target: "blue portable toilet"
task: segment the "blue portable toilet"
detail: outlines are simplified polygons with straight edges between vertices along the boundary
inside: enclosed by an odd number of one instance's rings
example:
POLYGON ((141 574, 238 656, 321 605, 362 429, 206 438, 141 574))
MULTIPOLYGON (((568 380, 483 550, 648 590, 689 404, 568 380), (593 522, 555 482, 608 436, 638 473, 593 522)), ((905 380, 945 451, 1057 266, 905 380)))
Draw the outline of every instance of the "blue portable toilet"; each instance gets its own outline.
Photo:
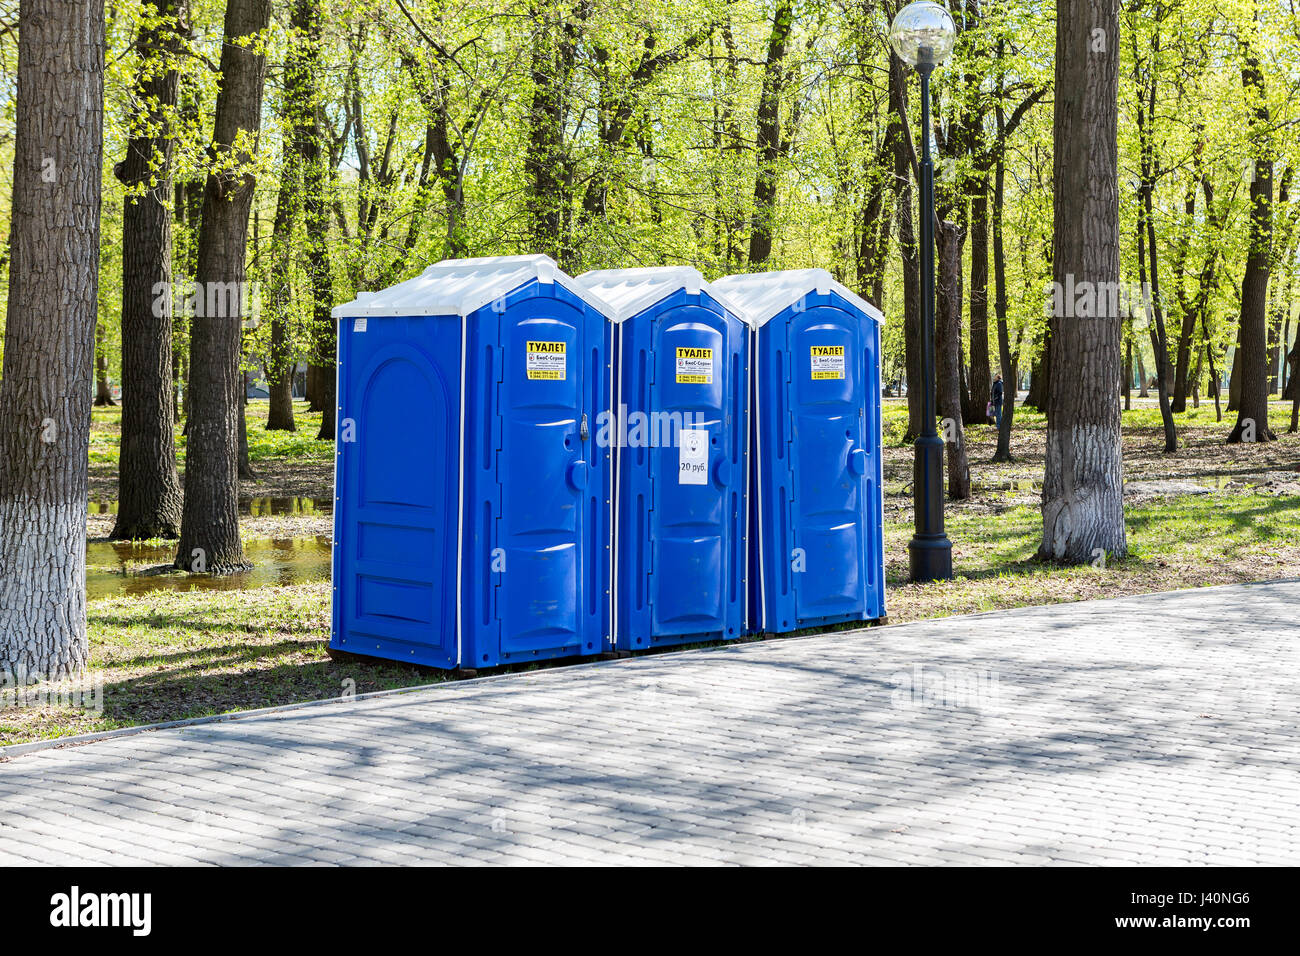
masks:
POLYGON ((337 307, 339 351, 331 649, 443 668, 473 669, 541 659, 597 654, 607 649, 607 563, 610 455, 594 445, 594 422, 610 400, 606 321, 581 290, 544 255, 451 260, 431 266, 416 278, 337 307))
POLYGON ((613 637, 616 650, 629 651, 685 643, 739 638, 744 632, 747 612, 747 419, 749 330, 745 322, 710 289, 696 269, 685 267, 592 271, 577 277, 579 286, 607 303, 614 330, 615 404, 603 434, 614 448, 613 637))
POLYGON ((881 619, 885 616, 880 358, 882 314, 820 268, 733 276, 718 279, 713 286, 742 312, 756 331, 753 383, 754 435, 751 449, 754 494, 751 542, 754 566, 750 626, 753 631, 783 632, 848 621, 881 619))

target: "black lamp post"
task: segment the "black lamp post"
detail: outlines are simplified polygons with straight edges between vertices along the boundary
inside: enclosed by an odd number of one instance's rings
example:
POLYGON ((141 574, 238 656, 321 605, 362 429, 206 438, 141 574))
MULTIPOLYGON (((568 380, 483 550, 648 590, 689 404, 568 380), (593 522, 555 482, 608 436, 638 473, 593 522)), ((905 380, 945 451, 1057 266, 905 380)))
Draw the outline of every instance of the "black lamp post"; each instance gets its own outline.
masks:
POLYGON ((915 444, 914 479, 915 533, 909 545, 911 581, 920 582, 952 579, 952 546, 944 531, 943 488, 944 442, 936 431, 935 382, 935 290, 933 168, 931 146, 929 77, 935 68, 944 62, 952 51, 956 30, 948 10, 938 3, 922 0, 901 9, 891 24, 890 41, 899 58, 918 71, 921 85, 921 128, 922 150, 920 165, 920 271, 922 318, 920 350, 922 401, 922 431, 915 444))

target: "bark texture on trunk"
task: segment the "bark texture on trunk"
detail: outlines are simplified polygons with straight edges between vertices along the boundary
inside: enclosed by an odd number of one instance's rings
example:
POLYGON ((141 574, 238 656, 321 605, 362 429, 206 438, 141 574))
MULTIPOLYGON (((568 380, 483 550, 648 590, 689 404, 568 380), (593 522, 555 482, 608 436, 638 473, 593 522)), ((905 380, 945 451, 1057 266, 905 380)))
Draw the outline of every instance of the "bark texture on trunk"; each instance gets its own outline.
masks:
MULTIPOLYGON (((272 231, 271 261, 267 307, 270 314, 270 331, 267 351, 263 365, 268 389, 268 405, 267 430, 296 431, 292 399, 293 356, 290 334, 293 300, 290 278, 294 229, 300 182, 297 154, 290 137, 286 139, 281 170, 281 179, 272 231)), ((292 69, 286 67, 285 88, 291 87, 292 69)))
MULTIPOLYGON (((1057 317, 1052 342, 1052 386, 1050 390, 1044 489, 1042 558, 1072 564, 1092 562, 1103 556, 1121 557, 1127 553, 1123 503, 1123 475, 1118 388, 1122 367, 1122 324, 1117 297, 1097 295, 1097 314, 1091 317, 1057 317)), ((1117 129, 1117 101, 1119 54, 1118 0, 1063 0, 1058 6, 1055 75, 1053 280, 1061 285, 1091 281, 1096 289, 1117 289, 1120 276, 1117 129)))
POLYGON ((89 431, 99 268, 105 22, 102 0, 21 0, 18 42, 9 284, 0 403, 0 670, 12 676, 61 678, 81 673, 87 661, 85 550, 89 431))
MULTIPOLYGON (((1241 287, 1240 340, 1240 382, 1238 419, 1228 438, 1229 443, 1246 441, 1265 442, 1277 438, 1269 426, 1268 415, 1269 391, 1267 333, 1268 289, 1272 232, 1273 154, 1268 138, 1269 110, 1266 99, 1262 69, 1253 54, 1248 53, 1242 73, 1243 85, 1255 101, 1254 118, 1257 129, 1250 196, 1250 220, 1248 248, 1241 287)), ((1237 385, 1238 375, 1234 374, 1233 386, 1237 385)))
POLYGON ((308 403, 308 412, 318 412, 322 410, 320 388, 321 368, 313 361, 307 364, 304 379, 304 396, 308 403))
POLYGON ((975 181, 976 192, 971 202, 970 271, 969 306, 970 324, 969 332, 970 346, 969 406, 966 417, 967 424, 986 424, 988 420, 986 412, 991 392, 991 375, 989 349, 988 309, 989 247, 988 178, 986 174, 975 181))
POLYGON ((95 365, 96 373, 96 393, 94 401, 94 405, 98 407, 113 406, 117 405, 112 396, 111 387, 109 379, 109 367, 102 323, 98 323, 96 329, 95 365))
POLYGON ((778 164, 783 152, 780 108, 786 73, 785 56, 793 25, 792 0, 778 0, 769 37, 757 115, 756 138, 757 164, 749 254, 750 268, 766 263, 771 256, 777 196, 778 164))
POLYGON ((1131 323, 1126 320, 1124 328, 1125 355, 1122 373, 1123 377, 1121 390, 1124 401, 1124 411, 1131 410, 1131 390, 1133 370, 1133 349, 1131 323))
POLYGON ((893 173, 898 192, 896 206, 903 289, 905 366, 907 382, 908 426, 903 442, 909 444, 916 441, 923 429, 922 391, 920 365, 921 306, 919 248, 913 215, 915 190, 912 183, 907 138, 904 127, 907 68, 896 54, 890 52, 889 98, 893 121, 898 123, 898 135, 893 141, 893 173))
POLYGON ((531 251, 548 253, 566 270, 576 269, 572 230, 574 162, 566 141, 566 128, 572 80, 578 57, 578 42, 592 9, 591 0, 578 0, 562 23, 546 22, 554 14, 545 10, 534 10, 535 30, 530 71, 533 89, 528 114, 528 139, 524 163, 530 191, 527 213, 531 251))
POLYGON ((1160 47, 1160 37, 1157 31, 1151 38, 1151 62, 1141 55, 1134 40, 1134 76, 1137 95, 1136 114, 1140 148, 1138 243, 1139 276, 1142 288, 1147 288, 1149 266, 1150 295, 1146 305, 1149 333, 1155 362, 1159 401, 1165 440, 1164 453, 1177 452, 1177 431, 1170 400, 1171 381, 1168 339, 1164 307, 1160 290, 1159 261, 1154 216, 1153 199, 1159 172, 1154 140, 1157 94, 1156 60, 1160 47))
POLYGON ((1024 405, 1046 415, 1050 414, 1048 398, 1050 390, 1052 363, 1053 322, 1049 320, 1043 330, 1039 354, 1031 364, 1030 381, 1024 405))
POLYGON ((998 337, 999 360, 1004 382, 1004 402, 997 448, 993 460, 999 462, 1013 461, 1010 440, 1017 400, 1019 347, 1012 353, 1009 333, 1003 225, 1003 212, 1005 201, 1005 171, 1004 154, 1002 150, 1004 122, 1000 105, 997 109, 997 119, 999 134, 999 150, 994 171, 991 225, 993 261, 994 303, 998 337))
POLYGON ((312 0, 294 0, 293 24, 305 43, 302 65, 302 87, 298 92, 304 101, 298 113, 295 137, 300 149, 308 278, 311 290, 313 342, 323 374, 318 382, 322 419, 317 439, 334 440, 336 421, 335 373, 337 365, 337 330, 331 312, 334 302, 332 268, 328 242, 331 171, 327 167, 318 110, 309 108, 319 97, 320 49, 323 25, 320 5, 312 0))
POLYGON ((1300 335, 1297 335, 1296 341, 1291 350, 1288 358, 1290 379, 1287 396, 1292 402, 1291 417, 1289 427, 1289 433, 1296 433, 1300 428, 1300 335))
POLYGON ((936 222, 936 248, 939 281, 936 291, 936 406, 941 422, 941 433, 945 442, 949 499, 964 500, 970 496, 970 480, 968 456, 964 433, 962 392, 960 387, 961 347, 961 291, 960 284, 963 229, 953 221, 936 222))
MULTIPOLYGON (((176 567, 195 572, 226 573, 248 568, 238 529, 240 426, 243 415, 242 376, 240 372, 242 304, 227 297, 219 313, 192 320, 191 355, 196 361, 191 371, 192 404, 187 425, 188 440, 182 531, 176 559, 176 567)), ((245 278, 245 253, 254 182, 250 167, 252 157, 235 150, 241 132, 251 143, 259 132, 266 61, 256 40, 268 26, 271 0, 230 0, 226 8, 221 66, 222 79, 217 99, 212 151, 230 165, 209 174, 205 190, 198 253, 197 279, 201 290, 243 289, 245 278)))
POLYGON ((179 53, 181 37, 188 31, 186 9, 182 4, 169 18, 170 0, 153 0, 151 14, 157 21, 141 29, 136 45, 144 70, 137 87, 136 101, 143 105, 123 161, 115 170, 119 180, 133 192, 124 200, 123 223, 122 340, 122 421, 119 453, 118 512, 112 539, 177 538, 181 524, 182 494, 176 463, 174 432, 175 412, 173 337, 172 215, 165 204, 171 199, 173 137, 168 125, 178 99, 179 75, 174 59, 179 53))
POLYGON ((1180 320, 1175 363, 1175 376, 1171 401, 1171 411, 1182 414, 1186 409, 1186 399, 1189 391, 1190 367, 1196 322, 1196 314, 1183 290, 1189 242, 1189 232, 1194 226, 1196 205, 1197 187, 1194 182, 1187 190, 1184 203, 1184 218, 1176 247, 1173 276, 1179 304, 1180 320))

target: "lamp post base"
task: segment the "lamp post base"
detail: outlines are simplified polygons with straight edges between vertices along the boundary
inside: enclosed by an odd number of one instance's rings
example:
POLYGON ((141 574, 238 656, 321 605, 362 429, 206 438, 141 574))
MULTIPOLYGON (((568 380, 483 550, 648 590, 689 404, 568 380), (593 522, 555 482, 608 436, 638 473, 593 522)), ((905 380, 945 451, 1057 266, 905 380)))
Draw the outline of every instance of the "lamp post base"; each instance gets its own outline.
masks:
POLYGON ((926 582, 951 579, 953 575, 952 564, 952 546, 944 530, 944 502, 943 469, 944 441, 935 434, 923 434, 915 442, 914 484, 915 533, 909 545, 910 567, 910 581, 915 582, 926 582))
POLYGON ((914 536, 909 545, 910 580, 914 583, 921 583, 944 580, 951 580, 953 576, 952 545, 944 533, 934 536, 914 536))

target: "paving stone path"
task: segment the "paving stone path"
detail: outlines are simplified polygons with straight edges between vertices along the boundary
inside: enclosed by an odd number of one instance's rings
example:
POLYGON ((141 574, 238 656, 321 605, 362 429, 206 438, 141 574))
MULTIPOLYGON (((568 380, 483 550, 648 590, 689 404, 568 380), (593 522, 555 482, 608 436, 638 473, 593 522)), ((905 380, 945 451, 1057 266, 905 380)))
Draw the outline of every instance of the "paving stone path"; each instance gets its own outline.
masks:
POLYGON ((1074 604, 661 655, 491 679, 32 752, 0 762, 0 863, 455 863, 1300 864, 1300 582, 1279 582, 1074 604))

